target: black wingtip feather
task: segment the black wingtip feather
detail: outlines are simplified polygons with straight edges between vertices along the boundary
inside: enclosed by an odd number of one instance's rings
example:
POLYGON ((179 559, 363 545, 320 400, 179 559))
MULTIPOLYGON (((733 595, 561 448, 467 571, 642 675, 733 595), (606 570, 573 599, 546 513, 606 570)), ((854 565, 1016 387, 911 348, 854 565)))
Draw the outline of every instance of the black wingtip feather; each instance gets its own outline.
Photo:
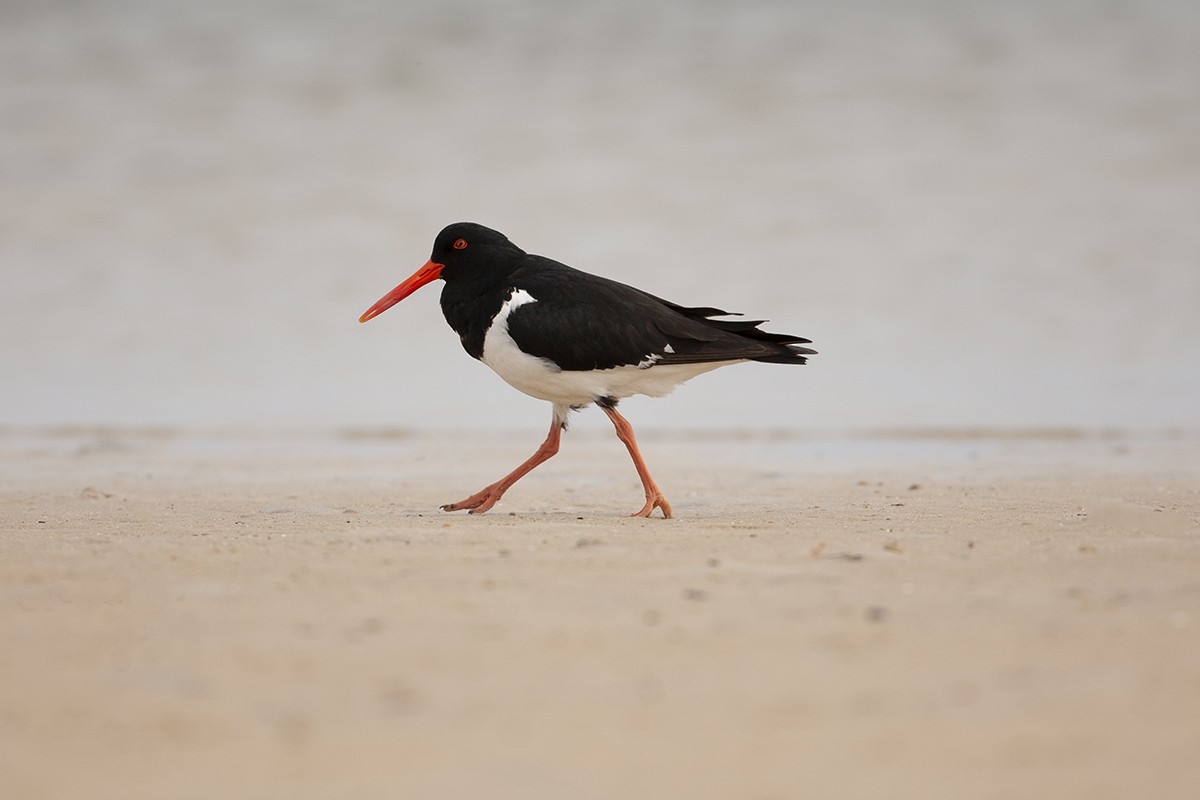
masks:
POLYGON ((715 316, 741 316, 712 308, 692 308, 684 307, 665 301, 661 301, 678 312, 709 327, 769 347, 771 351, 765 354, 745 356, 750 360, 766 363, 806 364, 808 355, 816 355, 817 351, 810 348, 798 346, 812 343, 810 339, 796 335, 764 331, 759 328, 767 320, 736 320, 710 319, 715 316))
POLYGON ((816 355, 817 351, 807 348, 798 348, 788 347, 789 352, 753 358, 751 360, 762 363, 803 364, 807 363, 807 355, 816 355))

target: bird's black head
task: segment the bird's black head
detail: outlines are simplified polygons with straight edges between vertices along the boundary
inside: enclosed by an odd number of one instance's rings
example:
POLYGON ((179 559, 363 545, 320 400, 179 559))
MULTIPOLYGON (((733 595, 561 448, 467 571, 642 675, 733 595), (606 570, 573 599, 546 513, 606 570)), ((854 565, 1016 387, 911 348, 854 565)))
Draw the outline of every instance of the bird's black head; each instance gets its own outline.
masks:
POLYGON ((497 273, 498 278, 507 272, 506 266, 524 253, 503 234, 497 231, 475 223, 459 222, 447 226, 436 237, 429 261, 442 265, 441 277, 448 282, 486 280, 489 273, 497 273))
POLYGON ((472 290, 479 291, 502 282, 525 253, 499 232, 475 223, 461 222, 446 226, 437 236, 429 261, 415 273, 378 301, 360 317, 360 322, 365 322, 381 313, 426 284, 440 278, 464 291, 472 290))

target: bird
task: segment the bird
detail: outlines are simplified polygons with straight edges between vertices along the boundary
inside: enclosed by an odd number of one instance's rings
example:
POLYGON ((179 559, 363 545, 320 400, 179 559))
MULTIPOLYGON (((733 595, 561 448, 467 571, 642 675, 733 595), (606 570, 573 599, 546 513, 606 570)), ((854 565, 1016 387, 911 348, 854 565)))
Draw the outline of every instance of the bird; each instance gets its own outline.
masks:
POLYGON ((444 282, 439 302, 445 319, 458 336, 465 351, 523 393, 553 404, 550 431, 535 453, 504 477, 462 500, 440 506, 443 511, 487 512, 521 478, 557 453, 570 413, 594 404, 607 414, 633 462, 646 496, 643 507, 629 516, 648 517, 658 508, 664 518, 672 517, 672 507, 650 474, 637 443, 632 425, 616 410, 620 400, 635 395, 661 397, 685 381, 720 367, 748 361, 803 365, 817 351, 803 346, 813 342, 803 337, 759 330, 765 320, 715 319, 739 316, 713 307, 684 307, 620 282, 579 270, 546 257, 527 253, 500 232, 476 223, 452 223, 438 233, 428 262, 362 313, 359 321, 366 323, 436 279, 444 282))

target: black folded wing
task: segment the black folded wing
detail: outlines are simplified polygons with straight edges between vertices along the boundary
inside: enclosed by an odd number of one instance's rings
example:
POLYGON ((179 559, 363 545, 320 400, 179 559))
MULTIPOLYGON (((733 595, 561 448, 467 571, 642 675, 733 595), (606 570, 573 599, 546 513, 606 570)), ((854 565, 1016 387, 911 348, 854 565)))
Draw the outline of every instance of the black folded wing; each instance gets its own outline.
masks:
POLYGON ((524 353, 548 359, 564 370, 594 370, 625 366, 648 368, 658 364, 678 364, 744 360, 803 364, 816 351, 799 345, 811 343, 804 337, 760 331, 761 320, 724 320, 711 317, 737 316, 716 308, 680 306, 619 282, 585 273, 547 259, 538 258, 512 276, 516 284, 537 301, 516 307, 507 319, 509 333, 524 353))

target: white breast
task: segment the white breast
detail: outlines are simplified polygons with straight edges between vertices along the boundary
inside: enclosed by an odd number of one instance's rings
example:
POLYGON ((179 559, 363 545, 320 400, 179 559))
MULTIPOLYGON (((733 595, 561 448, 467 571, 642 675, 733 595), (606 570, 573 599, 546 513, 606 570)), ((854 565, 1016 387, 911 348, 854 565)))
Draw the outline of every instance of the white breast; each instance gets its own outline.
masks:
MULTIPOLYGON (((638 394, 656 397, 667 394, 684 381, 703 373, 734 362, 730 361, 695 364, 657 365, 663 354, 647 354, 639 365, 591 371, 562 371, 552 361, 523 352, 509 334, 507 318, 519 306, 538 301, 525 290, 514 290, 494 318, 485 336, 481 360, 509 384, 528 395, 563 406, 585 405, 601 397, 623 398, 638 394)), ((669 343, 664 343, 663 353, 674 352, 669 343)))

